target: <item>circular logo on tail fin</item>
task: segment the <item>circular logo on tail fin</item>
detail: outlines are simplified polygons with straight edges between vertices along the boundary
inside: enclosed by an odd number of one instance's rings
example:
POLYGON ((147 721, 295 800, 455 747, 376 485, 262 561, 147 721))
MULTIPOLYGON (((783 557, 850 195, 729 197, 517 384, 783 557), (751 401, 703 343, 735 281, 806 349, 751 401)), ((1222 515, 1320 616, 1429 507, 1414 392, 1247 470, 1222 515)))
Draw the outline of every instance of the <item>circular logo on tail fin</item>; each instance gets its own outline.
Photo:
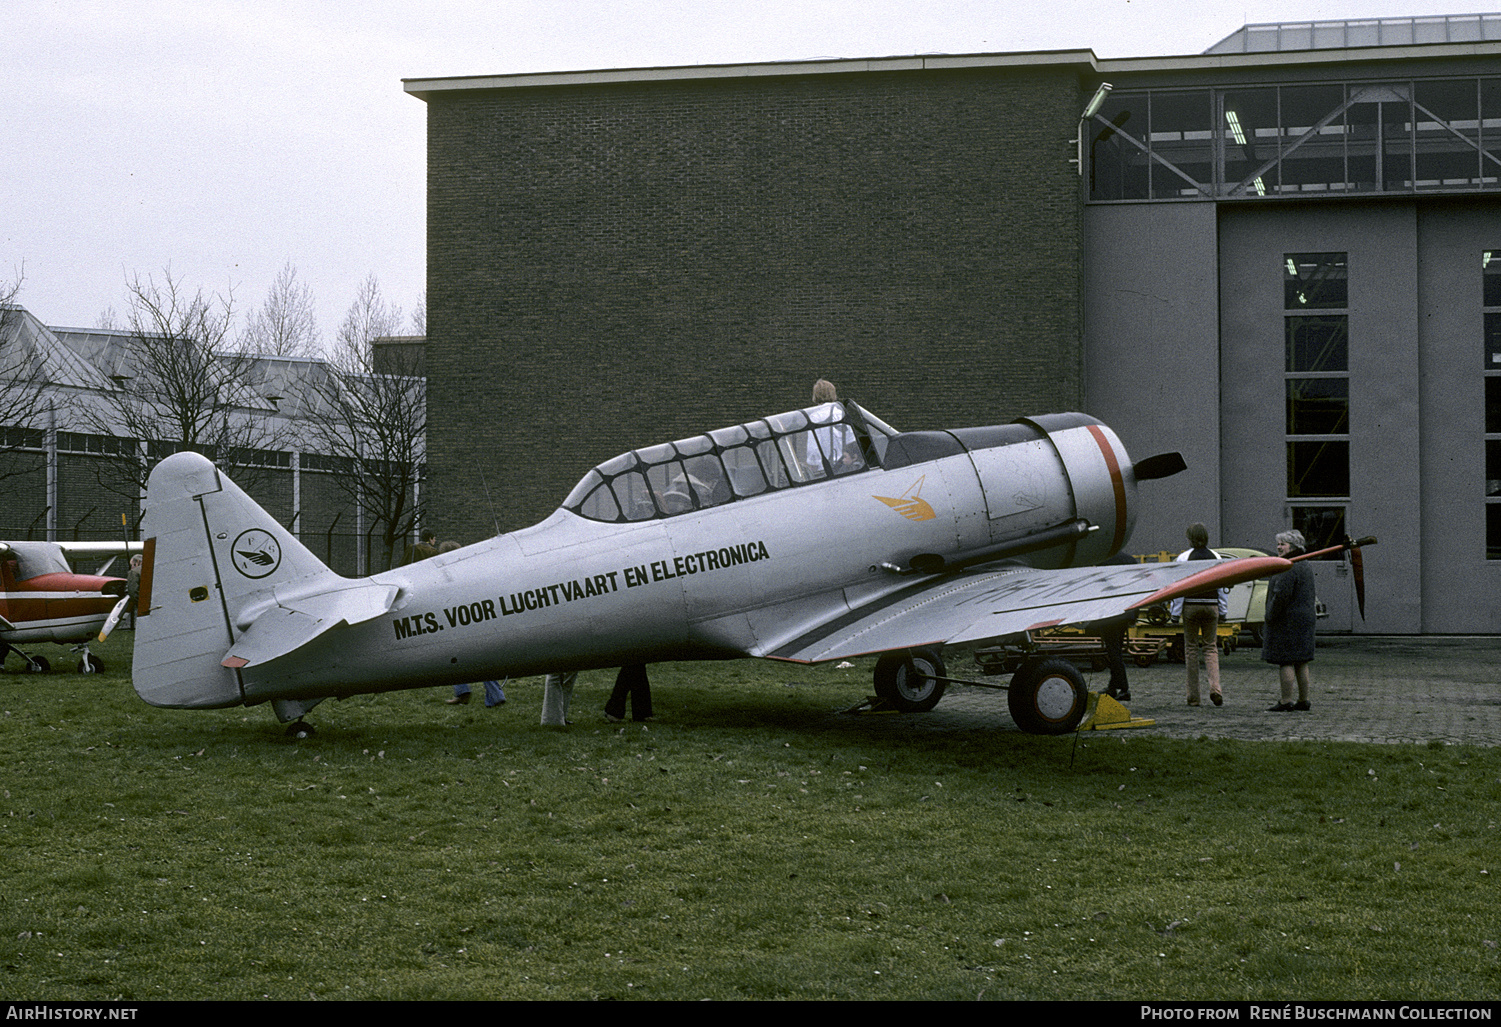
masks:
POLYGON ((261 529, 249 529, 238 535, 231 547, 233 565, 243 576, 253 579, 263 578, 275 572, 279 566, 282 556, 280 547, 274 536, 261 529))

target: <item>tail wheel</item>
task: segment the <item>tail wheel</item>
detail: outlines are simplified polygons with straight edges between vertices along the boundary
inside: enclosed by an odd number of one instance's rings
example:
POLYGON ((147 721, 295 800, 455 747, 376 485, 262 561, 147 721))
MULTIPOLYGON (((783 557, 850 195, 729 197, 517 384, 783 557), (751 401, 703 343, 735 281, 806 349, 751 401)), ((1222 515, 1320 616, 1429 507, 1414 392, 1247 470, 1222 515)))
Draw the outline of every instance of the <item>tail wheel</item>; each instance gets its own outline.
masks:
POLYGON ((102 660, 97 656, 91 653, 87 653, 79 660, 77 669, 79 673, 101 673, 105 669, 102 660))
POLYGON ((946 683, 942 679, 946 674, 944 663, 936 651, 929 649, 919 649, 906 652, 887 653, 879 658, 874 671, 874 685, 877 695, 902 712, 927 712, 935 707, 944 694, 946 683))
POLYGON ((1083 677, 1074 665, 1066 660, 1053 658, 1024 666, 1013 678, 1008 691, 1008 705, 1012 718, 1020 728, 1028 733, 1057 735, 1074 731, 1087 711, 1088 693, 1083 677))

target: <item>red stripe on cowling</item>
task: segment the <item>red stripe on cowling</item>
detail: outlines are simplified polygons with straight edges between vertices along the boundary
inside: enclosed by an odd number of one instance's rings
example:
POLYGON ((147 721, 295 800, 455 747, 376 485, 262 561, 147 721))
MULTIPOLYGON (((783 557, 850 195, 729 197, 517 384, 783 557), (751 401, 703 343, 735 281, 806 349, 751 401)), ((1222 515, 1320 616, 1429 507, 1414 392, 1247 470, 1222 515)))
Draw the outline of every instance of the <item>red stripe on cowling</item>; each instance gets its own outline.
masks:
POLYGON ((1115 553, 1124 545, 1127 525, 1127 502, 1123 478, 1119 462, 1109 440, 1098 425, 1088 425, 1088 429, 1100 448, 1110 474, 1115 500, 1115 532, 1110 552, 1115 553))

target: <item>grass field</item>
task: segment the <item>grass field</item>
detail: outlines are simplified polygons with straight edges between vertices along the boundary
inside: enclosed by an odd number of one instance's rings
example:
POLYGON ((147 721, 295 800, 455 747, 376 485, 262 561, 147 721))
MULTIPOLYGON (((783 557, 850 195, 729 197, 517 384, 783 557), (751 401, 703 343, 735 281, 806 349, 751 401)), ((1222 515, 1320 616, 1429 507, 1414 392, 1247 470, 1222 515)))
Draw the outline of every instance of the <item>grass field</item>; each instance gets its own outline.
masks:
MULTIPOLYGON (((119 631, 100 651, 111 673, 0 676, 0 994, 13 999, 775 999, 1490 999, 1500 991, 1501 763, 1491 748, 1171 740, 1144 734, 1041 738, 1008 731, 918 732, 835 712, 867 694, 870 669, 797 668, 754 662, 652 667, 658 723, 606 725, 598 717, 612 674, 581 675, 571 729, 540 727, 541 679, 510 683, 505 708, 445 706, 446 688, 329 702, 312 713, 318 735, 293 743, 265 707, 205 712, 155 710, 135 698, 125 671, 131 634, 119 631)), ((60 668, 73 664, 63 648, 39 647, 60 668)))

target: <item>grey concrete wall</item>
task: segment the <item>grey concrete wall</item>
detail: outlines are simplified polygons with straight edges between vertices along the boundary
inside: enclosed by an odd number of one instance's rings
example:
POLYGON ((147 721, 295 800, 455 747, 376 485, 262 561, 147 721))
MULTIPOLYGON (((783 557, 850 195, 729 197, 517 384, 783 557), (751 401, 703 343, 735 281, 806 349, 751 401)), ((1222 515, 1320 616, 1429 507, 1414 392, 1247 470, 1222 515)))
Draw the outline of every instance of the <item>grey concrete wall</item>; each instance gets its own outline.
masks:
POLYGON ((1189 470, 1172 478, 1146 483, 1140 489, 1137 525, 1127 549, 1131 554, 1184 549, 1186 524, 1203 520, 1216 544, 1242 544, 1222 537, 1219 512, 1219 331, 1215 209, 1213 204, 1135 204, 1086 207, 1084 350, 1086 410, 1114 427, 1134 459, 1174 449, 1183 454, 1189 470))

